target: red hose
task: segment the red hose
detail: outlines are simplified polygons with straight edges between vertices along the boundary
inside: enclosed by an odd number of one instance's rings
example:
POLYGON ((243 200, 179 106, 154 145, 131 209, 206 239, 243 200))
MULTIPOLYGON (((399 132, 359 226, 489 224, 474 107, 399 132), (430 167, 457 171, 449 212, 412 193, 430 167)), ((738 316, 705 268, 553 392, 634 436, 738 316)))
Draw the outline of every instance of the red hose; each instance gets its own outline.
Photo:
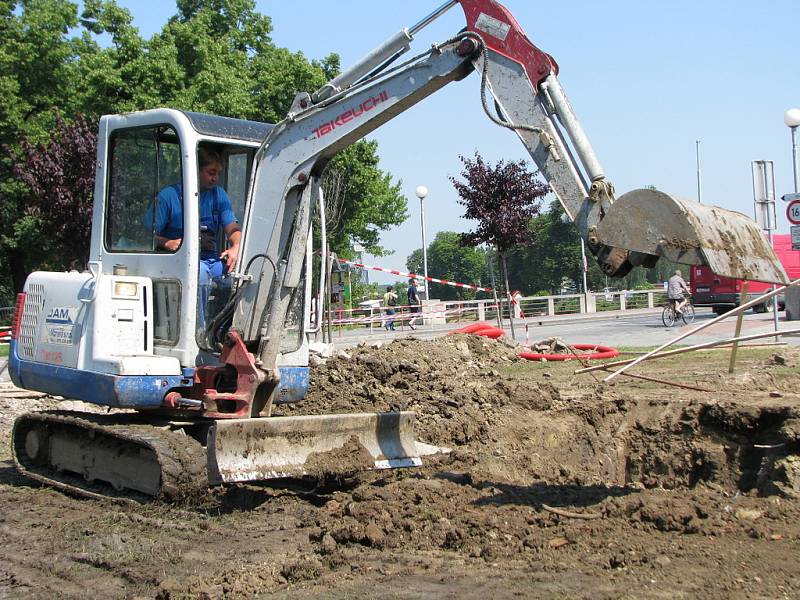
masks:
POLYGON ((501 329, 496 327, 490 326, 491 327, 481 329, 477 331, 472 332, 474 335, 486 337, 493 339, 496 339, 504 335, 504 331, 501 329))
POLYGON ((491 324, 484 321, 480 321, 463 327, 452 331, 447 334, 463 334, 474 333, 483 329, 494 328, 491 324))
POLYGON ((522 352, 518 355, 523 359, 532 360, 562 361, 575 359, 588 360, 607 359, 616 357, 620 354, 617 349, 610 347, 591 344, 571 344, 571 347, 577 350, 594 350, 589 354, 548 354, 528 352, 522 352))

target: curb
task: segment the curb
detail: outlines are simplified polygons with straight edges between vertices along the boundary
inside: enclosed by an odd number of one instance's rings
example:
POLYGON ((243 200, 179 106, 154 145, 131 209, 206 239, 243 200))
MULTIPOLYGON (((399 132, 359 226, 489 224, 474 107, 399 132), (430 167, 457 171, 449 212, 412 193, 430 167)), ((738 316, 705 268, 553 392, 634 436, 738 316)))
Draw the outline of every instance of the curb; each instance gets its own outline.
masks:
POLYGON ((563 323, 577 322, 589 320, 597 321, 602 320, 611 320, 626 316, 632 316, 658 314, 662 311, 663 307, 655 307, 653 308, 631 309, 625 310, 605 311, 593 313, 548 316, 539 318, 515 319, 515 324, 518 322, 523 323, 527 320, 528 325, 537 327, 563 323))

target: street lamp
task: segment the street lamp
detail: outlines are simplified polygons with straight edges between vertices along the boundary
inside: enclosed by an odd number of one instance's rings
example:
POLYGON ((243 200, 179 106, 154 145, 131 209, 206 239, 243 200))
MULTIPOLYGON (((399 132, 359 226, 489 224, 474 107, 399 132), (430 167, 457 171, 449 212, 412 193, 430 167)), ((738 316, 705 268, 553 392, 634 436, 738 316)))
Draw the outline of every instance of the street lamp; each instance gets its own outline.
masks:
POLYGON ((800 173, 798 173, 797 143, 796 138, 796 131, 800 123, 800 108, 793 108, 786 111, 784 117, 784 122, 791 129, 792 149, 794 184, 794 193, 800 193, 800 173))
POLYGON ((425 282, 424 280, 425 300, 429 300, 428 270, 427 261, 427 251, 425 227, 424 212, 424 198, 428 195, 428 191, 427 187, 421 185, 416 188, 415 193, 419 199, 421 212, 420 212, 422 236, 423 264, 425 282))

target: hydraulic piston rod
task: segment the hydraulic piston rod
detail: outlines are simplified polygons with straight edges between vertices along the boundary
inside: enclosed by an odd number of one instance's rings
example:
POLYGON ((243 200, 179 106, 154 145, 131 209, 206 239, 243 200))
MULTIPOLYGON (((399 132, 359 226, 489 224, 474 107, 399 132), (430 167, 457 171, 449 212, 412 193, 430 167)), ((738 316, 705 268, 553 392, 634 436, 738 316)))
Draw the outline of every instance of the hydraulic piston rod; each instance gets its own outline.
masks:
POLYGON ((374 49, 355 64, 327 83, 312 96, 314 102, 320 102, 358 82, 407 51, 414 35, 457 4, 459 0, 450 0, 437 9, 410 28, 404 28, 374 49))

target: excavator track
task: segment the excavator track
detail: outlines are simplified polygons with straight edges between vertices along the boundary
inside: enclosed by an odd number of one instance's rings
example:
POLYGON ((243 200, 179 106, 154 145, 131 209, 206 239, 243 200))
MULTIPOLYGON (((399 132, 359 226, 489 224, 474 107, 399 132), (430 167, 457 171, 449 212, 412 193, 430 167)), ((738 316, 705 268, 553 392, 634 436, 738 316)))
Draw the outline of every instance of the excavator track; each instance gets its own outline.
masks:
POLYGON ((139 502, 152 500, 179 501, 199 494, 208 488, 206 449, 179 424, 164 422, 155 424, 139 414, 100 415, 88 413, 49 411, 23 414, 15 420, 12 436, 13 457, 18 470, 27 477, 51 486, 86 497, 139 502))

